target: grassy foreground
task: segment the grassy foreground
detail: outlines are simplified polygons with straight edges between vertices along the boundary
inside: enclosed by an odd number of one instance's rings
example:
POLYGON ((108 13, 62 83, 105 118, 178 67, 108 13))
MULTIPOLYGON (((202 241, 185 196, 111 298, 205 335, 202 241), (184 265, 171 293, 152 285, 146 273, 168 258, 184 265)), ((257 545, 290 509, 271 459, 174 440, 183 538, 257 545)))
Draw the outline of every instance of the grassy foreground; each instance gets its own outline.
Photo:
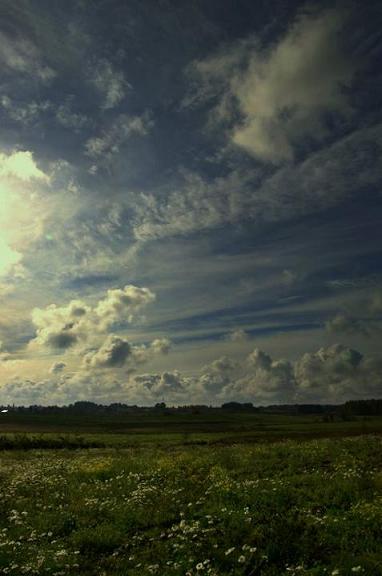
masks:
POLYGON ((0 456, 0 574, 32 574, 58 576, 87 575, 175 576, 204 575, 344 575, 363 574, 370 576, 382 574, 382 440, 379 436, 367 435, 351 438, 300 441, 288 440, 272 443, 217 445, 139 445, 132 447, 81 448, 77 450, 53 450, 3 451, 0 456))

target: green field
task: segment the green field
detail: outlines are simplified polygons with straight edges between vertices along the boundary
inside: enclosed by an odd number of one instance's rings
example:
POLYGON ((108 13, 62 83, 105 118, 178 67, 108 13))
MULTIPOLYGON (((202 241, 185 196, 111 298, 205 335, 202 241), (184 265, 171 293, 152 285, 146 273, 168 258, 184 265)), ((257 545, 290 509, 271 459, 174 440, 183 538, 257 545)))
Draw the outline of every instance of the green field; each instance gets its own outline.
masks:
POLYGON ((373 434, 382 435, 382 417, 361 416, 353 416, 348 421, 338 417, 332 421, 327 421, 323 415, 295 415, 223 412, 220 408, 203 413, 190 414, 165 412, 156 414, 153 410, 142 414, 109 415, 105 414, 68 414, 59 412, 55 414, 14 412, 0 416, 0 451, 6 438, 12 438, 16 435, 20 439, 39 438, 41 447, 49 447, 50 439, 62 439, 61 445, 65 446, 68 438, 72 440, 82 438, 85 442, 98 443, 100 447, 117 445, 127 447, 133 447, 138 444, 218 444, 270 442, 287 439, 304 439, 373 434))
POLYGON ((0 574, 30 574, 55 576, 158 575, 162 576, 211 575, 275 576, 284 575, 382 575, 382 419, 356 419, 350 422, 324 422, 318 417, 226 414, 173 417, 71 419, 63 421, 53 418, 12 414, 0 427, 0 484, 2 493, 0 503, 0 574))

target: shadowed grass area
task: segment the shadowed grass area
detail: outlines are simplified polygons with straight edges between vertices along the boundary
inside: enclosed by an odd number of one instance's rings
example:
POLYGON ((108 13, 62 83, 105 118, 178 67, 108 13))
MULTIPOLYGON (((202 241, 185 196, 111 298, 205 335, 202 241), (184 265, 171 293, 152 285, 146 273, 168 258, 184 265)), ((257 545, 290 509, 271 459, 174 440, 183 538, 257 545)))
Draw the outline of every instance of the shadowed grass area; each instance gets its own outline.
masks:
POLYGON ((105 443, 100 440, 102 439, 93 439, 90 437, 85 438, 80 436, 68 435, 63 436, 55 434, 50 434, 40 435, 21 433, 14 434, 4 434, 0 436, 0 451, 7 450, 22 450, 45 449, 74 449, 104 447, 105 443))
POLYGON ((339 420, 326 422, 320 415, 293 415, 245 413, 226 413, 222 410, 205 414, 137 414, 115 415, 74 415, 27 413, 12 412, 0 416, 0 449, 63 448, 115 446, 127 447, 144 444, 167 445, 182 444, 231 444, 236 443, 273 442, 288 438, 299 440, 314 438, 353 436, 368 434, 382 434, 382 417, 355 417, 350 421, 339 420))

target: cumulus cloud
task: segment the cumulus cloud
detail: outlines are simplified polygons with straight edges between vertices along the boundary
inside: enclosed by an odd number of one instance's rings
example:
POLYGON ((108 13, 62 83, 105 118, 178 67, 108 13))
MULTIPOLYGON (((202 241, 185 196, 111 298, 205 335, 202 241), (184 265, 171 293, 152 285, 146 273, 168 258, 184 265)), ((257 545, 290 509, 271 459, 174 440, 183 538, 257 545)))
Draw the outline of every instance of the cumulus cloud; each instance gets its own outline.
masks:
POLYGON ((302 398, 306 401, 319 401, 325 398, 329 401, 339 401, 353 397, 370 396, 370 392, 379 387, 381 383, 380 378, 375 379, 374 373, 367 374, 372 365, 369 361, 363 362, 363 356, 357 351, 338 344, 322 349, 314 353, 306 353, 295 363, 295 374, 297 385, 297 397, 302 398), (372 379, 367 382, 364 377, 372 379))
POLYGON ((91 310, 83 301, 77 300, 73 300, 67 306, 59 307, 54 304, 50 305, 44 309, 36 308, 32 310, 32 321, 36 329, 36 338, 31 342, 35 345, 39 345, 57 349, 67 349, 87 338, 89 327, 88 320, 91 310))
MULTIPOLYGON (((91 400, 104 403, 117 402, 125 402, 129 404, 153 405, 159 401, 167 401, 171 403, 180 404, 187 402, 193 386, 193 380, 175 371, 169 371, 161 373, 133 374, 124 374, 123 378, 112 370, 98 370, 81 371, 69 378, 63 379, 58 383, 56 397, 60 395, 60 403, 66 403, 78 400, 91 400)), ((26 394, 27 386, 24 386, 24 397, 26 394)), ((46 397, 42 400, 46 404, 46 397)))
POLYGON ((129 343, 126 339, 113 334, 109 334, 100 347, 85 352, 82 367, 87 370, 95 369, 114 368, 120 368, 126 365, 129 373, 135 372, 138 366, 147 362, 152 358, 153 354, 168 354, 170 347, 170 341, 164 338, 154 340, 149 346, 133 344, 129 343))
MULTIPOLYGON (((114 325, 132 322, 145 306, 154 301, 155 295, 149 289, 128 285, 121 289, 111 289, 107 291, 106 296, 92 307, 80 300, 72 300, 65 306, 50 305, 45 308, 35 308, 32 312, 32 321, 36 330, 36 334, 29 344, 29 348, 43 347, 57 351, 70 351, 82 359, 76 375, 66 380, 67 384, 73 380, 80 381, 84 374, 98 382, 103 380, 96 374, 110 372, 125 367, 128 373, 132 374, 138 366, 147 362, 156 354, 168 354, 171 343, 167 338, 157 338, 147 345, 130 343, 125 337, 108 332, 114 325)), ((65 362, 55 362, 49 372, 56 375, 63 371, 66 366, 65 362)), ((109 377, 104 375, 103 379, 109 381, 109 377)))
POLYGON ((310 9, 300 13, 282 38, 270 47, 264 47, 258 40, 252 39, 240 43, 227 52, 215 55, 207 61, 195 63, 193 71, 203 86, 197 90, 196 100, 218 97, 212 86, 222 91, 223 96, 214 111, 215 116, 231 125, 230 136, 232 142, 256 157, 275 163, 293 159, 295 146, 304 138, 319 139, 325 134, 325 126, 322 117, 325 112, 342 113, 348 106, 343 88, 351 83, 355 70, 355 62, 346 56, 346 52, 342 45, 342 34, 347 14, 336 7, 320 11, 310 9), (240 121, 235 120, 239 114, 240 121))
POLYGON ((221 395, 230 400, 252 401, 264 403, 273 401, 276 397, 279 402, 289 402, 293 401, 295 392, 295 383, 292 364, 286 360, 280 360, 274 361, 269 355, 256 348, 246 359, 246 366, 241 374, 240 373, 223 387, 221 395))
POLYGON ((256 405, 279 403, 339 403, 352 399, 379 397, 382 391, 382 359, 371 356, 364 356, 357 351, 339 344, 304 354, 294 362, 283 359, 273 359, 263 351, 256 349, 242 362, 236 362, 228 357, 221 357, 202 369, 199 373, 187 376, 177 371, 139 374, 133 372, 136 362, 134 348, 125 339, 111 334, 98 349, 91 352, 85 361, 86 366, 75 374, 66 376, 55 373, 56 379, 39 382, 14 378, 0 388, 1 401, 20 403, 66 403, 81 399, 105 402, 118 401, 151 405, 160 400, 175 404, 206 403, 218 404, 228 401, 252 402, 256 405), (113 369, 124 368, 123 377, 113 369))
MULTIPOLYGON (((155 300, 155 294, 147 288, 142 288, 127 284, 123 289, 111 289, 107 291, 106 297, 102 299, 93 307, 80 300, 73 300, 66 306, 59 306, 52 304, 44 308, 35 308, 32 312, 32 321, 36 329, 36 336, 31 342, 32 346, 40 345, 58 349, 66 349, 85 342, 90 336, 96 337, 106 332, 114 324, 122 324, 133 321, 137 314, 146 306, 155 300)), ((167 341, 158 341, 154 348, 160 346, 166 349, 167 341)))
POLYGON ((189 385, 189 392, 193 391, 205 398, 222 401, 232 400, 264 404, 268 403, 341 402, 354 398, 369 398, 382 393, 381 360, 373 356, 365 357, 357 351, 339 344, 337 344, 311 353, 306 353, 294 362, 283 359, 273 359, 263 351, 255 348, 242 363, 235 363, 224 357, 204 368, 194 382, 189 385))
POLYGON ((227 356, 222 356, 215 360, 207 366, 206 370, 218 374, 229 373, 233 371, 237 367, 237 363, 227 356))
POLYGON ((16 377, 0 386, 0 403, 7 404, 13 403, 17 405, 26 405, 24 406, 39 404, 39 405, 56 404, 63 404, 65 401, 65 396, 60 393, 59 383, 48 380, 44 380, 38 381, 30 379, 23 379, 16 377))
POLYGON ((193 380, 184 376, 177 371, 165 372, 159 374, 138 374, 131 377, 128 383, 126 392, 132 401, 153 404, 160 400, 168 401, 172 403, 182 403, 186 401, 192 391, 193 380))
POLYGON ((227 356, 222 356, 203 368, 197 382, 197 386, 202 394, 213 397, 220 394, 223 389, 235 376, 235 370, 238 368, 237 363, 227 356))
POLYGON ((109 334, 100 348, 96 351, 87 353, 84 358, 85 365, 94 368, 100 368, 121 367, 124 365, 131 354, 131 347, 128 341, 113 334, 109 334))
POLYGON ((248 365, 256 370, 258 369, 269 370, 272 365, 272 361, 271 357, 259 349, 256 348, 248 355, 247 360, 248 365))
POLYGON ((228 334, 228 339, 232 341, 233 342, 244 342, 248 340, 249 340, 250 336, 245 330, 241 329, 236 329, 228 334))
POLYGON ((30 151, 24 150, 26 151, 15 151, 9 154, 0 153, 0 178, 6 178, 8 177, 15 178, 24 182, 28 182, 34 180, 49 181, 49 177, 43 172, 37 166, 30 151))
POLYGON ((156 353, 161 354, 165 354, 165 355, 169 353, 171 346, 171 342, 169 339, 165 338, 160 338, 152 341, 150 345, 151 349, 156 353))
POLYGON ((38 167, 31 152, 27 150, 15 150, 8 153, 0 152, 0 275, 5 275, 11 272, 15 273, 21 269, 20 265, 23 255, 23 251, 35 240, 41 236, 43 228, 44 219, 48 210, 46 204, 35 201, 40 191, 49 184, 50 177, 38 167))
POLYGON ((146 306, 155 300, 155 295, 147 288, 142 288, 131 285, 127 285, 122 289, 109 289, 105 298, 99 301, 95 309, 95 313, 104 327, 110 326, 116 323, 132 322, 135 316, 146 306))

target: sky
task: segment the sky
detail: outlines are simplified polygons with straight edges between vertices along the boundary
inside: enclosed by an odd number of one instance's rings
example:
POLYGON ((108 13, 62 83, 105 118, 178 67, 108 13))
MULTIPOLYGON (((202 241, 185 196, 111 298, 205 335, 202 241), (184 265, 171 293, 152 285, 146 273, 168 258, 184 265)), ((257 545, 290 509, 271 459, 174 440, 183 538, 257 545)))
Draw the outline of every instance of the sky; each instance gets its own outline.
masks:
POLYGON ((147 405, 159 402, 176 405, 240 401, 262 405, 280 403, 334 403, 382 396, 382 195, 382 66, 382 7, 380 1, 306 2, 270 0, 1 0, 0 13, 0 404, 65 404, 81 400, 147 405))

